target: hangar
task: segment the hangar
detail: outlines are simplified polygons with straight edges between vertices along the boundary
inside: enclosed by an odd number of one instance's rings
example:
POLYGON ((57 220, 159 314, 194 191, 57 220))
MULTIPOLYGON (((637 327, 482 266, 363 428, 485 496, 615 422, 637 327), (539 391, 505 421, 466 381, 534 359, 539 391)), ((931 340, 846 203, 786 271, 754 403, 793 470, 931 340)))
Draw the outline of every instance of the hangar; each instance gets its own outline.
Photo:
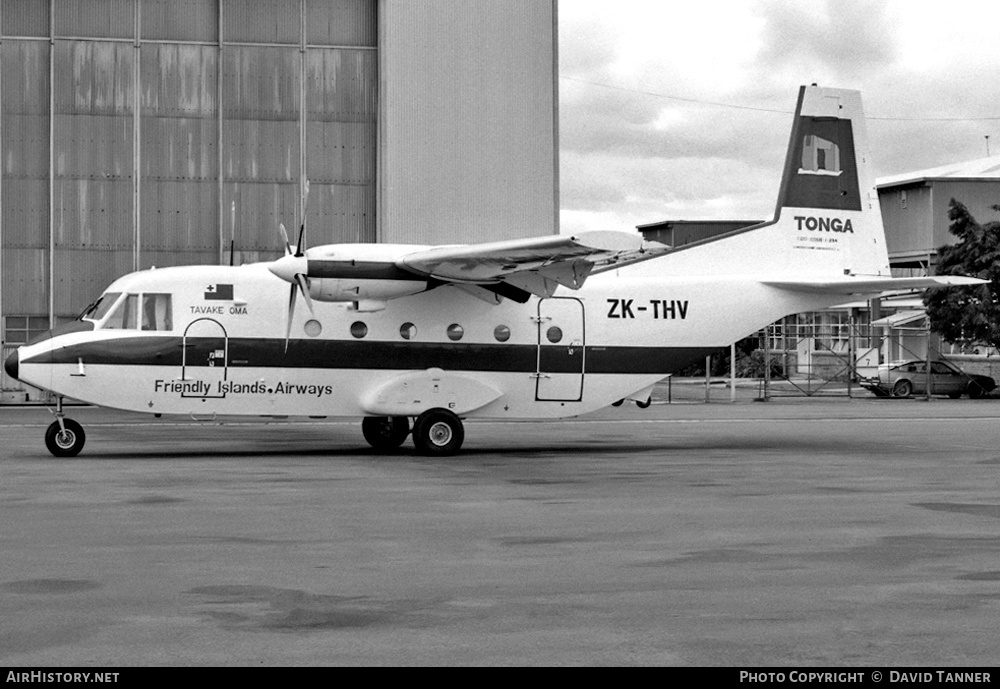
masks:
MULTIPOLYGON (((155 266, 271 260, 282 253, 278 224, 295 229, 307 218, 307 243, 372 242, 431 244, 507 239, 558 232, 557 1, 529 0, 391 0, 4 0, 0 5, 0 291, 3 355, 34 335, 75 316, 118 275, 155 266)), ((19 383, 3 379, 4 398, 25 399, 19 383)))
POLYGON ((1000 156, 991 156, 932 168, 879 178, 877 185, 891 264, 895 276, 902 277, 912 274, 933 274, 938 248, 952 242, 954 238, 949 232, 950 222, 948 218, 949 204, 953 198, 963 203, 981 224, 997 219, 997 213, 992 208, 1000 199, 1000 156))

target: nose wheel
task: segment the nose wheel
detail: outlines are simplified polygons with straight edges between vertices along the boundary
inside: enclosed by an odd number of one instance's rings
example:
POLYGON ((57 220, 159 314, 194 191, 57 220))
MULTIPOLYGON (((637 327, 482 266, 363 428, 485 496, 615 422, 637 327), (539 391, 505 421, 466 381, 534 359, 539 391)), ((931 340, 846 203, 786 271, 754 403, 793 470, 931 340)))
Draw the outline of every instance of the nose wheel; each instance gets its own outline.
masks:
POLYGON ((45 435, 45 445, 55 457, 69 457, 76 456, 83 448, 86 438, 85 432, 80 424, 70 419, 65 418, 63 410, 63 397, 58 397, 56 401, 56 409, 54 413, 56 420, 47 429, 45 435))
POLYGON ((72 457, 78 455, 85 443, 86 436, 82 426, 71 419, 59 418, 48 427, 45 434, 45 445, 55 457, 72 457))

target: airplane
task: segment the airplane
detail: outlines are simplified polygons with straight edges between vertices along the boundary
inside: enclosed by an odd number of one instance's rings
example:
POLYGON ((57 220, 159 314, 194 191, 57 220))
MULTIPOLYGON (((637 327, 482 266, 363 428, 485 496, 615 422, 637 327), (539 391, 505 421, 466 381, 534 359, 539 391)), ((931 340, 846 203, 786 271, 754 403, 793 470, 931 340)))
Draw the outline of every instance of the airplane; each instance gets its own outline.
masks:
POLYGON ((542 420, 578 416, 627 399, 648 407, 654 383, 783 317, 889 291, 982 283, 967 277, 891 278, 860 93, 811 85, 800 88, 774 220, 672 249, 626 232, 602 231, 465 245, 336 244, 304 249, 302 229, 294 249, 282 226, 285 255, 274 261, 238 266, 186 266, 144 270, 119 277, 77 321, 57 327, 13 352, 4 363, 9 375, 56 395, 56 419, 44 434, 47 448, 56 457, 76 456, 85 444, 85 430, 63 412, 63 398, 153 415, 360 417, 363 437, 378 452, 396 451, 410 435, 419 455, 440 456, 457 454, 465 438, 463 419, 542 420))

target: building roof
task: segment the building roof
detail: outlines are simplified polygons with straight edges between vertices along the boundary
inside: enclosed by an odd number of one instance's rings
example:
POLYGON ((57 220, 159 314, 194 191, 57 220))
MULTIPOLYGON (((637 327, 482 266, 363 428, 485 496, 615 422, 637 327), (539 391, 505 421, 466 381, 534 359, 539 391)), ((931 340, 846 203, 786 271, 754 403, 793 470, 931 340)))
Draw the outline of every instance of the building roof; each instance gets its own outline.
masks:
POLYGON ((914 311, 904 311, 872 321, 870 326, 881 326, 898 327, 920 321, 926 317, 926 311, 912 310, 914 311))
POLYGON ((881 177, 876 179, 876 187, 880 189, 919 182, 934 180, 995 180, 1000 181, 1000 155, 997 155, 928 169, 881 177))

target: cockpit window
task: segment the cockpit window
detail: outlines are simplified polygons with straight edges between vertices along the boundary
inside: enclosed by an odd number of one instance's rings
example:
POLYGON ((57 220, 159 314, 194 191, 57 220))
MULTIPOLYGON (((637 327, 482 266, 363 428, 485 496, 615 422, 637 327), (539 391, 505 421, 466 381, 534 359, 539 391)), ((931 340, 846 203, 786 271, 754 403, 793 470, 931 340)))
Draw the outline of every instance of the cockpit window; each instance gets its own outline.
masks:
POLYGON ((109 292, 105 294, 96 302, 85 310, 79 318, 101 323, 102 329, 112 329, 154 331, 172 331, 172 294, 166 293, 126 294, 122 299, 122 293, 109 292))
POLYGON ((102 327, 105 329, 138 329, 137 313, 138 299, 138 295, 132 294, 127 294, 125 299, 120 301, 118 307, 112 310, 102 327))
POLYGON ((103 319, 111 308, 115 305, 122 293, 106 293, 92 304, 81 314, 80 318, 95 321, 99 321, 103 319))
POLYGON ((163 331, 172 329, 171 295, 160 293, 143 293, 142 298, 142 330, 156 330, 163 331))

